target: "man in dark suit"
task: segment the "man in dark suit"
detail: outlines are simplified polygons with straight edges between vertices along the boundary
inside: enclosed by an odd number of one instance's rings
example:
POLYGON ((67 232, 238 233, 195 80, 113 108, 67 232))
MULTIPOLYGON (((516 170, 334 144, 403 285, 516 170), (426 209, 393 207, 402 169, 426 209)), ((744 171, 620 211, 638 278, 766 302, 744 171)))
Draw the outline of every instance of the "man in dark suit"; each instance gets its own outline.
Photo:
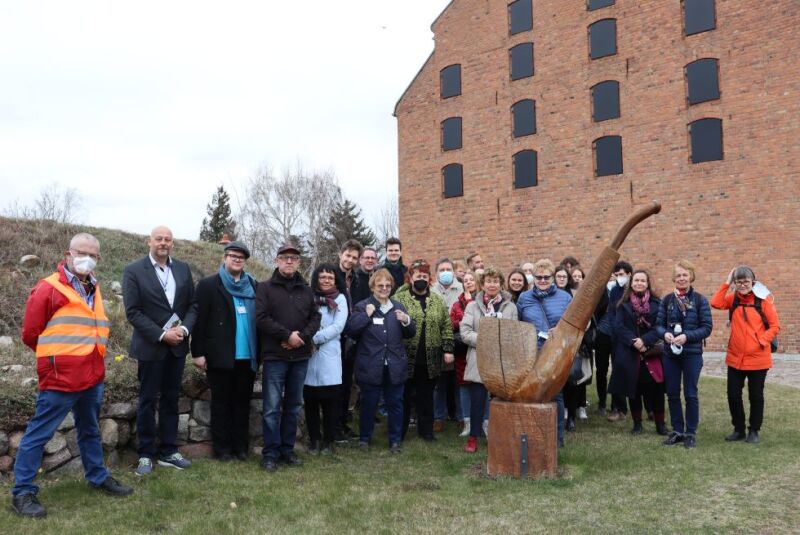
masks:
POLYGON ((127 317, 134 329, 130 346, 130 356, 137 360, 140 391, 137 415, 137 429, 139 464, 135 473, 140 476, 151 474, 154 458, 162 466, 184 469, 192 464, 177 451, 178 403, 185 360, 189 350, 188 340, 196 319, 196 306, 193 302, 194 285, 189 265, 169 257, 174 245, 171 230, 163 225, 153 229, 147 242, 150 249, 149 255, 128 265, 124 270, 123 283, 123 297, 127 317), (158 407, 158 430, 154 419, 158 407))

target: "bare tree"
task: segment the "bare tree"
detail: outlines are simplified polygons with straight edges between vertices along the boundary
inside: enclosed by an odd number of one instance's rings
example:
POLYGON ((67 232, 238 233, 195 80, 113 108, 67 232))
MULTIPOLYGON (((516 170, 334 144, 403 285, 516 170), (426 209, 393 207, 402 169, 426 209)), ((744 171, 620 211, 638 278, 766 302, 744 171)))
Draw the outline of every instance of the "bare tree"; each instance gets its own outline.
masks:
POLYGON ((278 246, 292 235, 305 241, 302 245, 310 260, 309 269, 316 264, 322 226, 341 197, 341 191, 335 175, 332 171, 307 170, 299 161, 295 166, 286 168, 278 178, 269 165, 262 166, 247 183, 243 199, 238 199, 239 211, 237 218, 241 238, 250 245, 252 255, 271 263, 278 246))
POLYGON ((41 189, 38 197, 29 205, 24 205, 18 200, 11 202, 3 211, 4 215, 15 218, 37 220, 50 220, 62 223, 78 223, 77 214, 84 204, 83 198, 77 189, 65 187, 57 182, 52 182, 41 189))
POLYGON ((377 222, 375 228, 375 233, 378 239, 377 246, 381 249, 385 244, 386 240, 390 237, 398 237, 399 233, 399 213, 397 197, 393 196, 388 198, 386 203, 377 217, 377 222))

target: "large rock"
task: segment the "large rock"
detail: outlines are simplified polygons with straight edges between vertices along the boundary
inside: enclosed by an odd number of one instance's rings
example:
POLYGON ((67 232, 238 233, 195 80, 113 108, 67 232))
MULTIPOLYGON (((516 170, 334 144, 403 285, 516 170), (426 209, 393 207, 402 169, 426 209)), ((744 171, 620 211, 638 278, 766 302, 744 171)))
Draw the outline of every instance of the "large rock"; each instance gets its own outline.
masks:
POLYGON ((45 454, 52 454, 57 452, 67 447, 67 443, 65 438, 63 434, 57 431, 50 440, 50 441, 45 444, 44 449, 45 454))
POLYGON ((74 417, 72 412, 70 411, 65 417, 62 421, 58 428, 59 431, 63 431, 71 429, 75 427, 75 422, 74 417))
POLYGON ((206 426, 198 425, 199 426, 189 427, 189 442, 200 442, 207 441, 211 439, 211 432, 210 427, 206 426))
POLYGON ((5 454, 4 456, 0 456, 0 473, 6 474, 12 470, 14 463, 14 458, 5 454))
POLYGON ((42 467, 44 471, 49 472, 65 464, 71 460, 72 456, 67 447, 64 447, 63 449, 51 455, 46 455, 42 462, 42 467))
POLYGON ((27 387, 32 387, 37 385, 38 383, 38 378, 34 377, 30 377, 23 379, 21 382, 22 386, 27 387))
MULTIPOLYGON (((13 364, 11 365, 7 365, 2 367, 2 371, 8 373, 16 373, 14 374, 22 373, 25 369, 24 365, 18 364, 13 364)), ((8 337, 0 337, 0 341, 4 338, 10 338, 8 337)), ((0 350, 2 347, 2 343, 0 343, 0 350)))
POLYGON ((66 433, 65 436, 67 442, 67 446, 70 452, 74 457, 80 454, 77 438, 77 429, 73 428, 66 433))
POLYGON ((189 424, 190 419, 189 414, 179 414, 178 425, 177 438, 179 445, 188 442, 189 424))
POLYGON ((6 455, 9 449, 10 443, 8 434, 3 431, 0 431, 0 456, 6 455))
POLYGON ((110 285, 110 289, 114 294, 121 295, 122 293, 122 286, 120 282, 118 281, 113 281, 110 285))
POLYGON ((263 399, 262 381, 257 379, 254 383, 253 391, 252 396, 253 399, 263 399))
POLYGON ((192 417, 198 424, 206 426, 210 425, 210 402, 208 401, 197 400, 193 402, 192 417))
POLYGON ((15 456, 18 449, 21 441, 24 435, 24 431, 17 431, 12 433, 9 437, 9 449, 8 453, 12 456, 15 456))
POLYGON ((21 257, 19 262, 23 267, 30 268, 35 267, 40 264, 40 258, 37 256, 32 254, 28 254, 21 257))
POLYGON ((0 349, 6 348, 10 348, 13 344, 13 339, 9 336, 0 336, 0 349))
POLYGON ((199 458, 208 458, 213 456, 213 448, 211 442, 197 442, 195 443, 191 443, 178 447, 178 451, 187 458, 191 460, 199 458))
POLYGON ((116 420, 118 428, 118 442, 117 447, 120 448, 126 446, 130 440, 131 436, 131 426, 129 422, 125 420, 116 420))
POLYGON ((260 405, 259 400, 251 400, 251 404, 249 418, 249 433, 251 437, 261 436, 263 428, 263 420, 261 412, 255 405, 260 405))
POLYGON ((132 419, 136 414, 136 407, 133 403, 121 402, 119 403, 113 403, 109 404, 103 408, 102 415, 104 417, 122 419, 132 419))
POLYGON ((57 469, 53 470, 53 475, 73 474, 82 473, 84 470, 81 458, 78 456, 74 457, 65 464, 57 469))
POLYGON ((180 414, 187 413, 191 412, 192 400, 189 398, 184 396, 179 398, 178 405, 178 411, 180 414))
POLYGON ((100 433, 103 446, 109 449, 112 449, 116 447, 119 441, 118 424, 113 418, 105 418, 100 421, 100 433))

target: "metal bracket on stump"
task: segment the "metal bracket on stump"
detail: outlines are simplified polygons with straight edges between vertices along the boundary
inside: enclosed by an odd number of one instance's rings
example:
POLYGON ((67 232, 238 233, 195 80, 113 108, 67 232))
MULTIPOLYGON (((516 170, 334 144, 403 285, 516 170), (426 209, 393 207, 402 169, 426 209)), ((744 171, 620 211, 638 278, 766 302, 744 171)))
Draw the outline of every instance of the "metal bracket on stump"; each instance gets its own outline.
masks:
POLYGON ((528 440, 527 435, 523 433, 520 437, 520 477, 525 478, 528 474, 528 440))

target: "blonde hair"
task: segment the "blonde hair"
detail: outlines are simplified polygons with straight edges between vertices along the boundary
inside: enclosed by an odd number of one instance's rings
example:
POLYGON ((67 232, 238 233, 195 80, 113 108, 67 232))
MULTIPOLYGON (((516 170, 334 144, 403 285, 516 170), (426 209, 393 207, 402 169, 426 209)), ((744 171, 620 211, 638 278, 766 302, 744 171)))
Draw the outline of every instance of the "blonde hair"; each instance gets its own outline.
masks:
POLYGON ((375 285, 381 280, 389 280, 392 284, 393 288, 395 284, 395 280, 391 273, 385 268, 381 268, 372 273, 369 279, 369 283, 368 284, 371 291, 374 291, 375 285))
POLYGON ((556 268, 553 262, 549 259, 541 259, 535 262, 533 270, 534 274, 540 270, 544 270, 548 271, 551 275, 555 275, 556 268))
POLYGON ((678 261, 673 268, 673 281, 675 280, 677 268, 682 268, 690 273, 690 282, 694 282, 696 277, 695 269, 695 265, 690 261, 686 259, 681 259, 683 260, 678 261))

